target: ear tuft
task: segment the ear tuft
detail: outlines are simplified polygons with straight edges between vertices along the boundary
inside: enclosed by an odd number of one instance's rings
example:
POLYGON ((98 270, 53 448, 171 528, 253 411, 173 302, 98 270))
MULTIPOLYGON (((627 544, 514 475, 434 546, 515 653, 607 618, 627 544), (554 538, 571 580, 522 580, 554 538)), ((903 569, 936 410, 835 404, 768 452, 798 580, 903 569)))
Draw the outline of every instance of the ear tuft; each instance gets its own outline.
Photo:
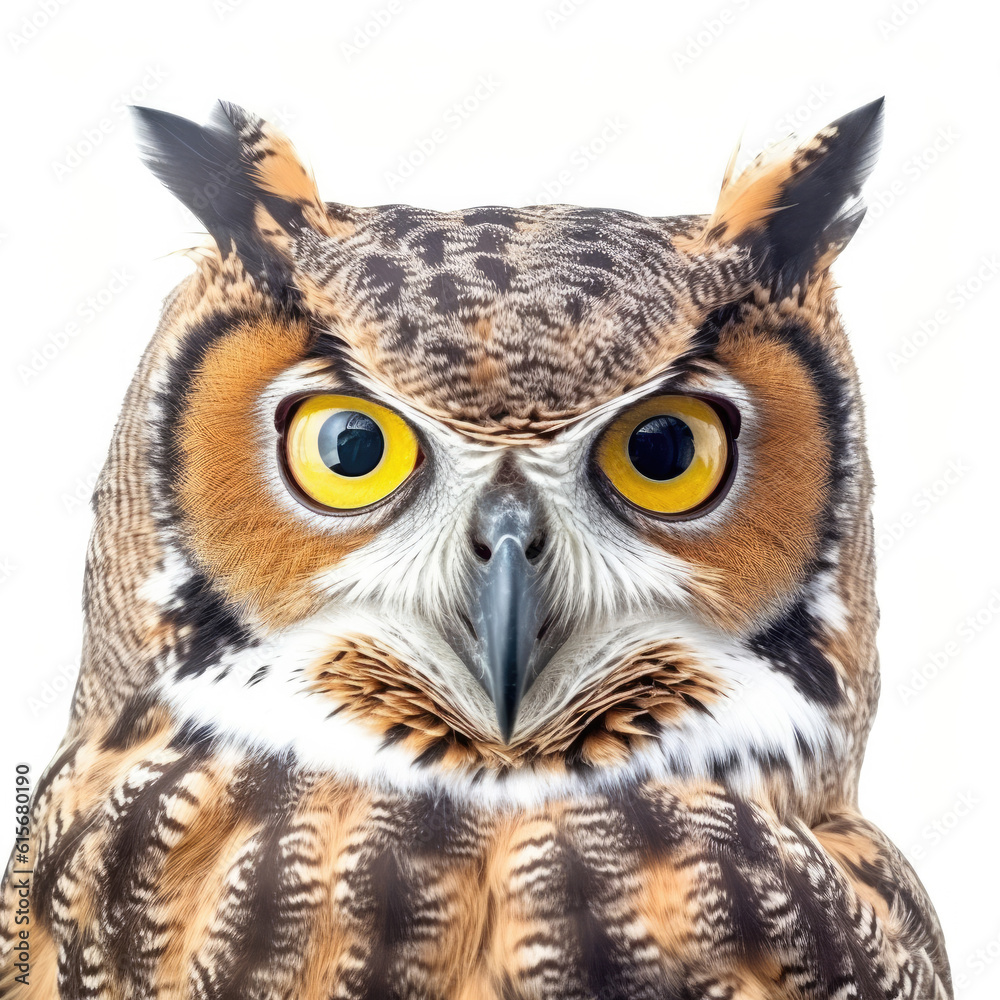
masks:
POLYGON ((274 284, 287 278, 279 237, 307 225, 323 231, 327 224, 327 213, 313 181, 297 157, 289 140, 266 122, 231 103, 220 101, 206 126, 167 112, 132 106, 144 160, 151 170, 205 225, 224 257, 235 250, 249 272, 274 284))
POLYGON ((231 102, 219 101, 213 119, 223 125, 227 124, 237 132, 250 179, 256 191, 273 197, 299 209, 307 223, 323 232, 328 226, 328 216, 312 175, 302 163, 289 139, 268 122, 250 114, 231 102))
POLYGON ((866 210, 859 193, 875 164, 881 143, 884 98, 880 98, 833 122, 797 148, 786 141, 761 154, 738 178, 732 178, 734 156, 727 169, 717 207, 699 234, 677 241, 678 248, 688 253, 703 253, 715 246, 733 244, 746 245, 758 260, 762 278, 779 290, 790 289, 810 275, 825 270, 857 230, 866 210))

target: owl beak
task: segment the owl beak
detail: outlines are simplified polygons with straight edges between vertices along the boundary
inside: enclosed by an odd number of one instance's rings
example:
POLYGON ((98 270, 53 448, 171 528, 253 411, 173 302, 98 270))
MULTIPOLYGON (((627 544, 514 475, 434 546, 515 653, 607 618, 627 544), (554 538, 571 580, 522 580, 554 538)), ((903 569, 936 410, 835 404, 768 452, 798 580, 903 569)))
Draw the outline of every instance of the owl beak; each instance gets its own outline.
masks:
POLYGON ((482 637, 482 652, 485 686, 494 703, 499 727, 504 739, 509 742, 521 701, 542 666, 534 655, 536 638, 542 624, 542 605, 537 574, 526 559, 523 545, 518 538, 508 535, 501 539, 493 550, 472 611, 482 637))
POLYGON ((492 699, 502 738, 509 743, 524 695, 564 639, 561 629, 551 627, 552 618, 539 563, 544 540, 532 495, 516 490, 493 490, 479 504, 473 541, 476 560, 464 624, 449 631, 449 641, 492 699))

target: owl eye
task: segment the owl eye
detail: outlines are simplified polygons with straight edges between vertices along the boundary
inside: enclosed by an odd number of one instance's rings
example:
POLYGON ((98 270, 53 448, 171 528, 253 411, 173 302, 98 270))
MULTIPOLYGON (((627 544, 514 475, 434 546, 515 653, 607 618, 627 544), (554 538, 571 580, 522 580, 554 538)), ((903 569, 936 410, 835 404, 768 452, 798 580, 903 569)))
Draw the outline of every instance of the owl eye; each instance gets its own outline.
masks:
POLYGON ((315 395, 302 400, 292 412, 285 436, 285 460, 287 469, 298 488, 312 501, 332 510, 349 510, 365 507, 386 497, 401 485, 416 467, 419 455, 418 442, 412 430, 397 414, 366 399, 334 395, 315 395))
POLYGON ((732 436, 721 414, 713 405, 697 397, 672 395, 651 398, 627 411, 611 424, 601 437, 596 454, 597 464, 620 494, 634 505, 655 513, 681 515, 703 510, 711 500, 720 495, 729 478, 735 454, 732 436))

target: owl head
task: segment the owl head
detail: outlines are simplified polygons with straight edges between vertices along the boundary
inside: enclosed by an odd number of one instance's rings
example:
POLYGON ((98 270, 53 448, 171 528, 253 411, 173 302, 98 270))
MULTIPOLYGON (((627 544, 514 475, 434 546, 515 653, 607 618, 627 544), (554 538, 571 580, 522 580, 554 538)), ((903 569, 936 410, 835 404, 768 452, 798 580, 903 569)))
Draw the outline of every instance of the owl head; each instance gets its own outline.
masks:
POLYGON ((731 161, 712 214, 659 217, 565 205, 438 212, 394 204, 363 209, 323 200, 286 137, 243 109, 222 103, 206 126, 152 109, 135 109, 148 165, 206 227, 212 242, 193 254, 196 270, 166 300, 161 323, 132 384, 96 496, 97 519, 87 579, 88 643, 73 718, 140 730, 153 712, 171 718, 181 738, 237 743, 362 781, 399 787, 436 785, 485 800, 544 796, 567 787, 606 787, 650 775, 720 778, 808 813, 852 797, 877 690, 868 469, 855 370, 834 302, 830 266, 865 214, 860 192, 880 143, 881 100, 846 115, 803 144, 779 144, 736 177, 731 161))

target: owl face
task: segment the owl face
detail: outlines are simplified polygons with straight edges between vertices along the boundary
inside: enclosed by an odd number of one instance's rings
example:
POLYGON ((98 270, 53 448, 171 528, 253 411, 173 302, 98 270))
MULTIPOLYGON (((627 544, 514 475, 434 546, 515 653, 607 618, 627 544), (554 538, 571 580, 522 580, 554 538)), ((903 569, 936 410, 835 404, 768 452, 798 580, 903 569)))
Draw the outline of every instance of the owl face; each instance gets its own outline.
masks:
MULTIPOLYGON (((323 201, 283 135, 229 104, 206 126, 138 108, 149 166, 205 223, 216 246, 197 255, 197 272, 174 293, 131 392, 137 417, 123 422, 99 498, 99 515, 109 519, 127 487, 132 527, 105 546, 130 568, 130 584, 114 595, 95 587, 93 642, 128 624, 136 639, 128 667, 180 720, 224 738, 294 754, 307 764, 398 786, 442 782, 484 799, 542 795, 554 788, 617 783, 634 774, 726 775, 800 801, 854 783, 876 690, 867 467, 854 369, 833 302, 829 265, 862 220, 859 192, 879 142, 881 101, 838 120, 805 145, 771 150, 737 179, 728 172, 713 215, 648 218, 621 211, 560 206, 435 212, 397 205, 361 209, 323 201)), ((116 705, 94 668, 94 706, 116 705)))

